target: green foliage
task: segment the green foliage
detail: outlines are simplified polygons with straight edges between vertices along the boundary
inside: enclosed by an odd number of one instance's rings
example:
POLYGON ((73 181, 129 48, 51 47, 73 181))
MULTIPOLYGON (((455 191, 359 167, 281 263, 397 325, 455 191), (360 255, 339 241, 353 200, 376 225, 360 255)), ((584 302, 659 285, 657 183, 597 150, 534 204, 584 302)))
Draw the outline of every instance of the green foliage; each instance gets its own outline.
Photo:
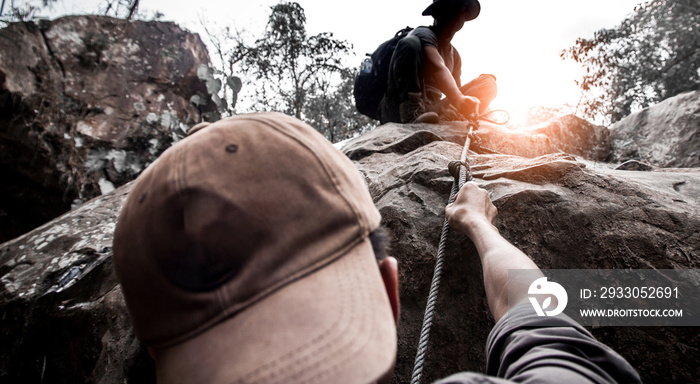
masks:
POLYGON ((586 72, 579 83, 584 95, 583 102, 584 114, 589 117, 602 116, 605 122, 615 122, 630 114, 634 110, 648 106, 683 92, 700 89, 700 3, 696 0, 653 0, 636 7, 633 13, 618 26, 612 29, 604 29, 595 33, 593 39, 578 39, 575 45, 562 53, 563 58, 572 59, 583 66, 586 72))

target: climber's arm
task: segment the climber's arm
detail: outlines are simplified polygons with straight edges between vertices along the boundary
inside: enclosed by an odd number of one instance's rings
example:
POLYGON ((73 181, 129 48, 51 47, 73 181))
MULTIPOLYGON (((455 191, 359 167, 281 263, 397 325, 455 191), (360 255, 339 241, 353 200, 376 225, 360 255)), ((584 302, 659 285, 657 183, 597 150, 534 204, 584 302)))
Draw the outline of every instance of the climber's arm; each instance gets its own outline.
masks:
POLYGON ((436 47, 431 46, 427 46, 423 49, 429 70, 434 72, 434 77, 441 92, 445 95, 452 105, 466 115, 468 115, 478 110, 479 99, 475 97, 463 95, 458 84, 450 71, 446 66, 442 57, 439 53, 436 47))
POLYGON ((484 283, 490 310, 497 323, 489 335, 486 352, 488 364, 487 373, 514 382, 609 382, 641 383, 639 376, 627 361, 611 349, 598 341, 585 329, 569 317, 564 315, 548 318, 557 324, 552 327, 542 327, 542 321, 529 305, 515 305, 525 301, 531 280, 516 282, 508 280, 508 269, 530 269, 541 273, 538 267, 523 253, 503 238, 492 224, 497 212, 486 191, 480 188, 472 181, 462 187, 453 203, 447 206, 446 215, 451 226, 467 234, 476 245, 483 267, 484 283), (508 321, 498 321, 508 312, 508 286, 510 282, 512 292, 519 292, 510 306, 508 321))
MULTIPOLYGON (((536 264, 526 255, 503 238, 492 223, 497 213, 497 209, 492 203, 486 191, 480 188, 473 182, 467 182, 455 197, 455 202, 446 207, 446 216, 451 227, 463 232, 473 241, 477 249, 482 264, 485 290, 490 309, 494 318, 497 322, 508 310, 508 269, 530 269, 539 270, 536 264)), ((530 280, 521 282, 510 282, 517 285, 511 287, 512 291, 517 293, 511 306, 526 301, 530 280)))

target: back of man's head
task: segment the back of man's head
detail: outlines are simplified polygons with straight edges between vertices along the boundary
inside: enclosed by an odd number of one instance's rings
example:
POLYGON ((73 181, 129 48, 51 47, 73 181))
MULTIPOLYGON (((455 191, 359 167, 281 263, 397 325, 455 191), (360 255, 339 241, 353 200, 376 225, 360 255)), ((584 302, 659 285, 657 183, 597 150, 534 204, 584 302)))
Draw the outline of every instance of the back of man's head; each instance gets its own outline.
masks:
POLYGON ((351 161, 308 125, 282 114, 253 114, 226 119, 203 128, 168 150, 138 178, 123 208, 115 231, 114 262, 137 336, 154 350, 159 382, 248 383, 374 382, 392 370, 396 351, 395 323, 368 236, 379 224, 380 218, 361 176, 351 161))

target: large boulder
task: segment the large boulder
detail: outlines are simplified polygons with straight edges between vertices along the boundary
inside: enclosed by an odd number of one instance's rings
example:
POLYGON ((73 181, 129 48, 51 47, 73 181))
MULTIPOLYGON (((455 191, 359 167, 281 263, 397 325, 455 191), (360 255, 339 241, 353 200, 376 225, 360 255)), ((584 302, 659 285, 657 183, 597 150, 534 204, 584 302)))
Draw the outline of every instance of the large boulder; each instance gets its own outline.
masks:
MULTIPOLYGON (((566 115, 533 126, 510 129, 492 122, 482 121, 473 128, 478 132, 471 145, 482 153, 507 154, 530 158, 555 153, 566 153, 595 161, 606 160, 610 155, 609 131, 604 127, 595 125, 573 115, 566 115)), ((419 126, 401 125, 389 125, 390 129, 374 130, 344 144, 345 151, 352 160, 361 157, 367 150, 378 152, 396 151, 401 152, 403 147, 412 148, 418 143, 426 144, 433 141, 447 140, 452 141, 459 140, 463 134, 467 132, 468 127, 466 122, 456 122, 449 124, 435 125, 426 131, 419 126)))
POLYGON ((612 161, 638 160, 660 167, 700 167, 700 91, 694 91, 681 94, 632 114, 621 120, 610 127, 612 152, 612 161))
MULTIPOLYGON (((651 172, 619 171, 604 166, 591 169, 571 155, 560 153, 528 158, 513 155, 470 152, 469 160, 477 183, 489 191, 499 212, 496 224, 503 236, 533 258, 540 267, 550 269, 655 269, 698 268, 700 254, 700 169, 674 169, 651 172)), ((399 351, 394 382, 403 383, 410 380, 444 215, 452 180, 447 168, 450 161, 459 159, 466 132, 465 126, 403 126, 390 124, 378 128, 370 134, 346 145, 345 149, 365 175, 372 195, 382 215, 382 223, 393 234, 392 253, 399 261, 400 272, 402 316, 399 326, 399 351)), ((448 242, 443 276, 425 369, 425 382, 462 370, 483 371, 485 365, 484 346, 493 322, 487 308, 480 263, 474 247, 464 235, 452 233, 448 242)), ((629 359, 647 382, 693 382, 700 353, 694 346, 700 341, 697 328, 593 328, 595 335, 629 359)), ((478 129, 472 143, 487 141, 478 129)))
POLYGON ((100 383, 155 382, 155 373, 148 353, 135 337, 131 328, 123 296, 113 271, 111 255, 113 232, 119 211, 132 185, 129 183, 74 210, 14 240, 0 246, 0 297, 2 316, 0 322, 0 341, 5 351, 0 358, 0 382, 40 382, 63 383, 90 382, 100 383))
MULTIPOLYGON (((612 170, 607 167, 588 167, 576 157, 558 152, 534 157, 510 155, 503 145, 496 154, 477 145, 490 140, 488 124, 482 124, 475 135, 469 161, 478 184, 489 190, 500 213, 496 225, 506 238, 533 258, 542 268, 697 268, 700 262, 700 169, 657 170, 646 172, 612 170)), ((112 271, 110 244, 117 214, 132 185, 128 184, 0 247, 0 341, 7 351, 0 358, 0 381, 23 382, 153 382, 153 364, 131 331, 122 293, 112 271)), ((393 382, 409 383, 447 200, 452 181, 446 165, 459 157, 467 132, 463 124, 446 125, 385 125, 346 144, 344 149, 364 175, 386 226, 392 235, 392 253, 399 261, 401 307, 397 364, 393 382)), ((480 265, 474 247, 463 234, 452 233, 448 241, 444 272, 424 373, 425 382, 462 370, 484 371, 484 341, 493 324, 485 299, 480 265)), ((694 382, 700 357, 698 328, 605 327, 592 330, 595 335, 629 359, 647 382, 694 382)))
POLYGON ((0 213, 0 242, 15 237, 67 211, 73 204, 88 200, 131 180, 173 142, 184 136, 186 129, 204 119, 217 118, 217 108, 208 91, 209 59, 205 46, 198 35, 184 31, 173 23, 128 21, 101 16, 70 16, 51 21, 13 23, 0 31, 0 177, 3 181, 0 192, 3 203, 0 213))

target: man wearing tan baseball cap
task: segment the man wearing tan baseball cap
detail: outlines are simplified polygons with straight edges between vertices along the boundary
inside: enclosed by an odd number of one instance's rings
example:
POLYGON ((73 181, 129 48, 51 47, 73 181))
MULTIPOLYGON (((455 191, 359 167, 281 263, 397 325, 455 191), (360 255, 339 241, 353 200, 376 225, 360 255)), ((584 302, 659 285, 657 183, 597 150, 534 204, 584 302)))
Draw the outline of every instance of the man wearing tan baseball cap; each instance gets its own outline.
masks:
MULTIPOLYGON (((238 116, 194 127, 187 138, 170 148, 138 178, 120 214, 114 237, 114 264, 137 337, 147 345, 155 360, 157 378, 159 383, 386 383, 391 379, 396 356, 396 323, 399 313, 397 260, 383 255, 376 241, 380 219, 363 179, 351 161, 311 127, 296 119, 276 112, 238 116)), ((639 382, 639 376, 626 361, 566 315, 556 319, 556 326, 543 327, 527 300, 527 289, 509 303, 507 274, 509 268, 540 270, 528 257, 502 238, 492 223, 497 211, 486 192, 471 181, 460 190, 454 203, 445 208, 450 226, 468 235, 477 248, 483 267, 485 289, 491 312, 497 322, 487 341, 487 373, 498 378, 468 371, 445 378, 439 383, 532 382, 639 382)))
POLYGON ((377 261, 369 235, 379 227, 380 218, 362 177, 351 161, 314 129, 296 119, 279 113, 238 116, 195 129, 188 137, 162 154, 137 180, 120 214, 114 238, 114 261, 137 337, 147 344, 155 359, 159 383, 370 383, 390 379, 396 354, 395 317, 399 315, 396 262, 392 257, 377 261))

